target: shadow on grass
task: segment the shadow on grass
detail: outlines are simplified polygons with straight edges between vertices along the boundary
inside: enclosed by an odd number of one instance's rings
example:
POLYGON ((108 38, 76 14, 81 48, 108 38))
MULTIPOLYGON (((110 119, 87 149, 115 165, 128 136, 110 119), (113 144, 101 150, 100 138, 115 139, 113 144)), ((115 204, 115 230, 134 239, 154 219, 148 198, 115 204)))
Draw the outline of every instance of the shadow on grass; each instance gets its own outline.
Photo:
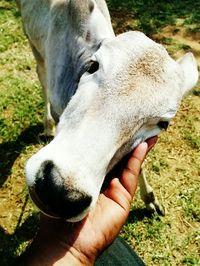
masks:
POLYGON ((1 3, 0 4, 0 15, 1 13, 4 14, 4 12, 11 11, 13 14, 15 18, 19 18, 21 15, 19 9, 18 9, 16 4, 15 1, 11 0, 6 0, 8 1, 5 1, 1 3))
POLYGON ((137 223, 139 221, 143 221, 145 218, 154 219, 160 220, 161 218, 161 216, 157 214, 153 214, 150 212, 145 208, 135 208, 130 211, 129 216, 127 222, 128 223, 137 223))
POLYGON ((185 19, 185 23, 188 24, 196 23, 199 24, 200 22, 200 1, 184 0, 173 0, 175 1, 167 0, 159 0, 161 1, 153 0, 123 0, 124 1, 118 0, 109 0, 108 3, 111 9, 122 9, 122 13, 127 10, 132 12, 134 18, 138 20, 138 29, 145 32, 148 36, 158 31, 165 26, 173 23, 177 18, 181 18, 185 19))
POLYGON ((14 264, 17 258, 17 252, 19 248, 24 242, 32 240, 35 234, 39 222, 39 218, 37 214, 32 214, 32 215, 28 217, 22 225, 17 227, 15 231, 12 235, 6 233, 3 228, 0 227, 0 240, 1 238, 0 245, 0 265, 3 266, 10 266, 14 264))
POLYGON ((41 122, 40 124, 33 126, 31 126, 21 133, 15 141, 5 142, 1 144, 0 145, 0 187, 3 187, 2 186, 7 179, 7 178, 11 173, 11 171, 13 164, 22 151, 24 150, 27 145, 40 143, 39 142, 38 135, 43 132, 43 126, 41 122))

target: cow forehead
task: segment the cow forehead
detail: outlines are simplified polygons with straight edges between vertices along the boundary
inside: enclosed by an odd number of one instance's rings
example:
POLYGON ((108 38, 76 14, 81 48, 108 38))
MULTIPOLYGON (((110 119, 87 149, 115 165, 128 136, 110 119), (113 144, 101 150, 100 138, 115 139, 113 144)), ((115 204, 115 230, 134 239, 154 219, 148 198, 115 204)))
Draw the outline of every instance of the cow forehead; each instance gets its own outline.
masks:
POLYGON ((167 113, 175 114, 181 98, 182 73, 178 64, 172 60, 162 45, 157 44, 141 33, 127 33, 110 40, 105 40, 99 50, 95 55, 100 64, 100 68, 92 79, 96 79, 98 90, 94 95, 95 99, 90 106, 92 113, 100 113, 105 112, 104 117, 110 116, 112 120, 118 120, 123 119, 128 120, 133 118, 138 119, 149 119, 153 117, 161 117, 167 113))
POLYGON ((121 75, 121 72, 125 77, 125 75, 134 76, 134 78, 140 78, 144 79, 144 77, 152 79, 155 81, 159 81, 161 78, 166 79, 171 73, 170 69, 173 68, 177 75, 180 70, 177 63, 170 57, 165 49, 162 45, 156 43, 143 34, 139 32, 131 32, 122 34, 117 37, 110 40, 106 40, 96 54, 98 60, 102 61, 103 67, 105 71, 104 75, 108 72, 109 76, 117 74, 121 75))
POLYGON ((106 88, 112 90, 112 95, 117 94, 118 96, 125 95, 129 96, 133 94, 135 95, 135 90, 139 91, 143 95, 138 95, 138 98, 144 98, 144 93, 148 96, 156 93, 158 96, 154 95, 155 101, 157 101, 160 93, 162 94, 162 98, 167 96, 177 101, 181 96, 181 88, 183 81, 183 74, 180 67, 168 54, 164 47, 154 42, 143 34, 138 32, 134 33, 123 34, 114 39, 105 42, 96 54, 97 59, 100 63, 102 80, 101 84, 106 88))

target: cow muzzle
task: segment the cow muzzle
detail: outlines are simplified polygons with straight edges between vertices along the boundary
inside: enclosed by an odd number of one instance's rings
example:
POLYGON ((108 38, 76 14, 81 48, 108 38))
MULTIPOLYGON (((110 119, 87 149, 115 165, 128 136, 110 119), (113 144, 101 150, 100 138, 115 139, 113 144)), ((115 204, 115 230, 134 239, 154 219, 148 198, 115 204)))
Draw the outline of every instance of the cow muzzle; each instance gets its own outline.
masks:
POLYGON ((33 186, 29 188, 30 195, 33 201, 36 205, 41 211, 49 216, 57 218, 63 218, 69 221, 74 221, 81 220, 87 213, 92 201, 92 196, 88 195, 87 193, 76 188, 71 185, 65 183, 65 180, 60 173, 58 169, 54 164, 53 161, 44 161, 36 174, 36 178, 33 186))

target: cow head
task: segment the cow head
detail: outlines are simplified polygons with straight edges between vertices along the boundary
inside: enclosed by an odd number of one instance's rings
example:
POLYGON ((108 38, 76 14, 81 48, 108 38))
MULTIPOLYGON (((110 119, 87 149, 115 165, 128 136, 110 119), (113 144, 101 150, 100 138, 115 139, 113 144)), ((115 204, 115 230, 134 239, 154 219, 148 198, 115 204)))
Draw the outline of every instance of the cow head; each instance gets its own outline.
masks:
POLYGON ((159 134, 162 129, 166 127, 170 120, 176 114, 182 98, 196 83, 198 78, 197 65, 192 54, 187 54, 177 62, 172 59, 161 45, 157 44, 140 32, 129 32, 110 39, 105 39, 96 53, 92 56, 90 69, 82 75, 76 92, 63 112, 58 123, 56 135, 52 142, 43 148, 29 159, 26 168, 27 180, 32 199, 41 210, 52 217, 62 217, 69 221, 78 221, 84 218, 94 206, 98 197, 106 174, 127 154, 139 143, 151 137, 159 134))

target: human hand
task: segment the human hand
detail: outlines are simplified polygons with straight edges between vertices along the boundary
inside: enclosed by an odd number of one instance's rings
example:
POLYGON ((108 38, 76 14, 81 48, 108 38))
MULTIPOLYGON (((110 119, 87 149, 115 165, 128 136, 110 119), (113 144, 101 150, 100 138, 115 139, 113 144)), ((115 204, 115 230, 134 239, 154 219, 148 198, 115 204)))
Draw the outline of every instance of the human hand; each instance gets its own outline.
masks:
POLYGON ((112 179, 107 189, 100 196, 94 209, 90 212, 86 218, 79 222, 75 223, 69 223, 63 220, 52 219, 41 214, 41 221, 39 233, 34 241, 28 258, 29 265, 93 265, 96 259, 105 248, 109 246, 119 233, 129 214, 131 203, 137 187, 137 181, 140 171, 142 163, 146 156, 147 152, 155 143, 150 141, 149 143, 142 143, 135 149, 130 158, 125 169, 123 171, 121 177, 112 179))

